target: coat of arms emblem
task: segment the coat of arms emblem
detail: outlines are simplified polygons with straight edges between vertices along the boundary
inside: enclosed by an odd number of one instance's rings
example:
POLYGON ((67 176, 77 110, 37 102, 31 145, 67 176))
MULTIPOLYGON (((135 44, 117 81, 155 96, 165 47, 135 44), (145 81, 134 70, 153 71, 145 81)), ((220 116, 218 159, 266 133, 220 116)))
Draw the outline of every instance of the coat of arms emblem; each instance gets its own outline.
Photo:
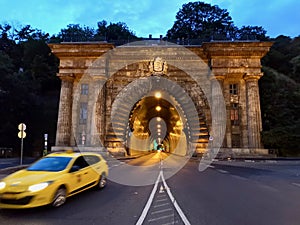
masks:
POLYGON ((151 61, 150 62, 149 68, 151 73, 153 73, 155 75, 160 75, 164 74, 167 75, 167 69, 168 67, 166 61, 162 61, 164 60, 160 57, 157 57, 151 61))

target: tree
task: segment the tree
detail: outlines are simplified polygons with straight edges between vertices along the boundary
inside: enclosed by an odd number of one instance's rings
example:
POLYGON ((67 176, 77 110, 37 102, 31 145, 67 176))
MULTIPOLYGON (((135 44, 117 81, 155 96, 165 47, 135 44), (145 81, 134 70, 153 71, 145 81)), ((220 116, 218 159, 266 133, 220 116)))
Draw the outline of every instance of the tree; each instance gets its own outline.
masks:
POLYGON ((70 42, 91 41, 95 39, 94 38, 95 33, 94 29, 90 28, 86 26, 82 27, 78 24, 68 24, 66 29, 61 29, 60 34, 59 32, 58 36, 61 41, 70 42))
POLYGON ((176 20, 172 28, 167 31, 167 37, 170 39, 184 38, 197 39, 210 40, 215 37, 225 39, 229 37, 234 32, 234 28, 233 24, 232 19, 226 9, 221 9, 217 6, 212 6, 209 4, 202 2, 190 2, 182 6, 182 7, 176 15, 176 20))
POLYGON ((108 41, 117 40, 126 40, 135 39, 137 38, 134 33, 133 31, 130 31, 125 22, 110 23, 108 26, 107 23, 105 20, 101 20, 103 21, 98 22, 98 27, 96 36, 100 39, 108 41))
POLYGON ((58 59, 52 54, 50 49, 47 45, 49 35, 39 30, 31 28, 29 25, 25 26, 18 30, 14 28, 14 36, 10 35, 12 32, 12 26, 6 24, 0 26, 0 121, 0 147, 13 147, 17 153, 20 146, 17 134, 17 126, 20 122, 24 122, 28 128, 25 144, 25 154, 32 155, 33 149, 42 151, 43 145, 43 134, 48 132, 49 136, 50 145, 54 143, 59 95, 60 86, 60 82, 56 75, 58 67, 58 59), (37 146, 34 146, 36 143, 41 143, 37 146))
POLYGON ((244 26, 239 29, 238 28, 235 35, 235 39, 242 40, 255 40, 266 41, 270 39, 266 36, 266 30, 260 26, 244 26))
POLYGON ((281 155, 300 155, 299 143, 300 131, 300 104, 299 106, 300 98, 299 70, 300 66, 300 43, 299 38, 292 38, 281 35, 274 39, 274 43, 269 52, 262 60, 264 75, 259 82, 260 88, 261 106, 263 127, 262 138, 265 148, 273 148, 278 149, 281 155))

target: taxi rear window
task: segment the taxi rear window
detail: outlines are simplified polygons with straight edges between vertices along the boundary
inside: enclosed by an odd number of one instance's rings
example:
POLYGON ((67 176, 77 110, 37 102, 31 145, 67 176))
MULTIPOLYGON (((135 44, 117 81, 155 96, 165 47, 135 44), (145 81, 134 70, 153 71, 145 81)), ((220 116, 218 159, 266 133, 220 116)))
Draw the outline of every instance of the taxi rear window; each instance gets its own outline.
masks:
POLYGON ((44 171, 55 172, 64 170, 72 159, 71 157, 46 157, 39 160, 27 168, 28 171, 44 171))

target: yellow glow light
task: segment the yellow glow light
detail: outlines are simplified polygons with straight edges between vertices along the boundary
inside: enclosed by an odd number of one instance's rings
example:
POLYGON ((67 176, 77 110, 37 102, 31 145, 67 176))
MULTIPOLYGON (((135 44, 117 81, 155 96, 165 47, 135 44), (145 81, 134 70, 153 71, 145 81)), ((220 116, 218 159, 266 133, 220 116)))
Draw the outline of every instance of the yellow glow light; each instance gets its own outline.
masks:
POLYGON ((180 120, 179 119, 176 123, 177 126, 181 126, 182 124, 180 120))
POLYGON ((161 98, 162 94, 160 92, 156 92, 155 95, 156 98, 161 98))
POLYGON ((155 110, 156 108, 156 111, 161 111, 161 107, 160 106, 156 106, 155 110))

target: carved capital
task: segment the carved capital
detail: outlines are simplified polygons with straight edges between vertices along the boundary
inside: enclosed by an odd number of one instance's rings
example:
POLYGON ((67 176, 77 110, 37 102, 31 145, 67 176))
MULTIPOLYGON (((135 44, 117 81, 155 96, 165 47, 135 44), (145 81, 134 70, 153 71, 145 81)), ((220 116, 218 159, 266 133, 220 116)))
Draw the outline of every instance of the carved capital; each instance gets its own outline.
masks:
POLYGON ((58 73, 57 75, 62 81, 66 81, 73 82, 75 78, 75 75, 72 73, 65 73, 61 74, 63 73, 58 73))
POLYGON ((262 76, 262 72, 261 74, 245 74, 243 77, 244 80, 247 81, 259 80, 262 76))

